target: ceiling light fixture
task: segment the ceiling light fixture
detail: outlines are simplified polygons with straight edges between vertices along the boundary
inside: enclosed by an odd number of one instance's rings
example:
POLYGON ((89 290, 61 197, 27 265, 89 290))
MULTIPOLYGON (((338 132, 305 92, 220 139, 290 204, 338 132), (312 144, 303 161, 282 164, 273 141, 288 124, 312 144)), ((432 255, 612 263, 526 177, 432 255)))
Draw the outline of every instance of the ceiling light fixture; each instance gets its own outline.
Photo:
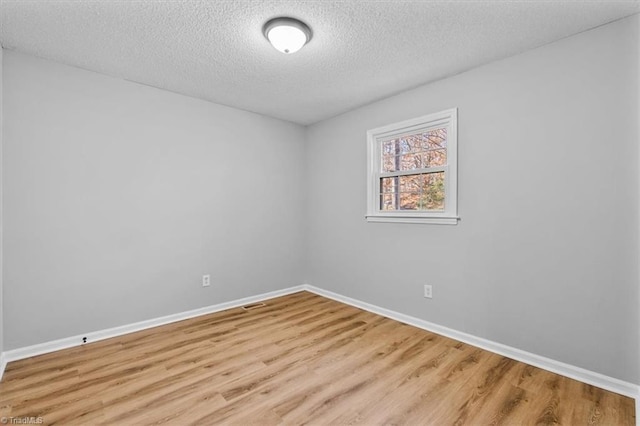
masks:
POLYGON ((283 17, 279 17, 270 20, 263 25, 263 34, 276 49, 286 54, 290 54, 299 50, 312 39, 312 34, 311 30, 305 23, 293 18, 283 17))

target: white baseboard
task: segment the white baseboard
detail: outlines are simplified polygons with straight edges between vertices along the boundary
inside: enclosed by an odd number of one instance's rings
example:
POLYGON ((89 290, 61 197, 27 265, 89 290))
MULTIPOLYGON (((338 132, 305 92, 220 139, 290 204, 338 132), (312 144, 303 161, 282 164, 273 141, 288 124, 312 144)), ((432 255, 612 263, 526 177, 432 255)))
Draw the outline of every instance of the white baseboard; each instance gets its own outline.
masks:
POLYGON ((94 342, 175 322, 195 317, 225 310, 305 290, 305 286, 301 285, 235 300, 184 312, 103 330, 95 331, 53 341, 7 351, 0 354, 0 381, 5 367, 8 362, 19 360, 68 348, 82 345, 84 336, 88 339, 86 343, 94 342))
POLYGON ((5 368, 6 368, 7 362, 4 351, 3 353, 0 353, 0 380, 1 380, 4 373, 5 368))
POLYGON ((558 361, 462 332, 361 301, 313 286, 305 284, 297 286, 213 305, 189 311, 112 328, 88 333, 0 353, 0 380, 8 362, 81 345, 83 337, 87 337, 87 343, 98 341, 207 314, 237 307, 305 290, 385 317, 454 339, 567 377, 636 399, 636 413, 640 413, 640 386, 558 361))
POLYGON ((304 285, 304 289, 313 293, 401 322, 463 342, 536 367, 617 393, 636 399, 636 407, 640 398, 640 386, 581 368, 485 339, 439 325, 348 297, 309 285, 304 285))

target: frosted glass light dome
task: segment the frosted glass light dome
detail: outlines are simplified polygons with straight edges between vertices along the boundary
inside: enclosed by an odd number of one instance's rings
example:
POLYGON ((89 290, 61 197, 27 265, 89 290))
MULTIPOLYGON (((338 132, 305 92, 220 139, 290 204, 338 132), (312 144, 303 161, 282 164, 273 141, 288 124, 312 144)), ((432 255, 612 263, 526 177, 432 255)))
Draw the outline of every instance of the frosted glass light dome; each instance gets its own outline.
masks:
POLYGON ((272 19, 265 24, 263 28, 263 32, 265 36, 276 49, 286 54, 291 54, 301 49, 304 45, 310 41, 311 37, 311 31, 309 27, 301 21, 291 18, 280 17, 272 19))

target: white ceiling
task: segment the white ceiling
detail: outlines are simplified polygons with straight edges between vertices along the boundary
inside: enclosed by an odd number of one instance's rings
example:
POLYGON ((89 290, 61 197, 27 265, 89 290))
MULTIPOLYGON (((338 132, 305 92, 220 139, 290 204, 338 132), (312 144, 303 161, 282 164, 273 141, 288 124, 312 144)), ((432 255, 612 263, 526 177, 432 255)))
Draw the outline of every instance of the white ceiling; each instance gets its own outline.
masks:
POLYGON ((2 46, 78 67, 302 124, 310 124, 407 89, 554 41, 640 11, 640 1, 513 0, 491 1, 364 1, 192 0, 0 0, 0 41, 2 46), (297 54, 285 55, 272 48, 262 35, 261 27, 268 19, 282 15, 296 17, 306 22, 314 32, 313 40, 297 54))

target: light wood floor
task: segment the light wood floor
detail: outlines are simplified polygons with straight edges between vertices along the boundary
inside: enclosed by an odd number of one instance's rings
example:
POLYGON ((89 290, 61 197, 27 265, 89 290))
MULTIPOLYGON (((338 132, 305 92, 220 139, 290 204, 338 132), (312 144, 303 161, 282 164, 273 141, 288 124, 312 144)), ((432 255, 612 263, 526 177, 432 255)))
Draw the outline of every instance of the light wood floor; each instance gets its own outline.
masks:
POLYGON ((266 301, 266 306, 248 311, 237 308, 62 351, 10 363, 0 384, 0 416, 41 417, 45 424, 261 424, 325 424, 492 425, 496 424, 635 425, 633 400, 468 345, 305 292, 266 301))

